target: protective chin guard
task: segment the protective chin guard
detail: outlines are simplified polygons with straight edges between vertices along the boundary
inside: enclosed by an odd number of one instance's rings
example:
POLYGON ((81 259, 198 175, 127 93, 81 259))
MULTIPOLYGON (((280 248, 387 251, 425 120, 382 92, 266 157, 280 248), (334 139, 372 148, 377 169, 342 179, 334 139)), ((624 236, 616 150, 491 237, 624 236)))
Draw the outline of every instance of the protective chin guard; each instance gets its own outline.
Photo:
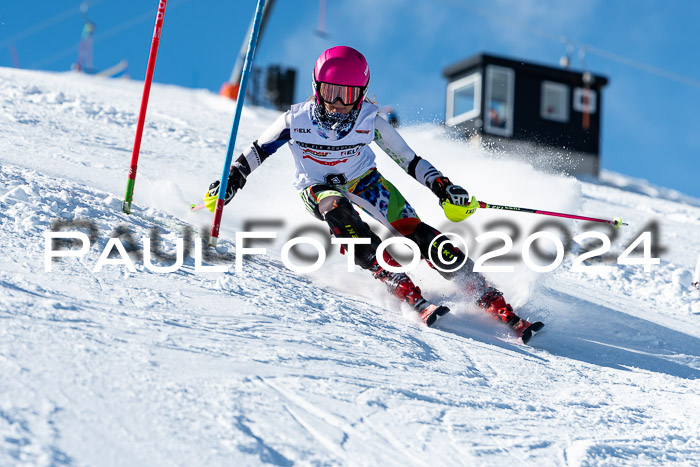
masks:
POLYGON ((207 209, 213 213, 215 213, 216 204, 218 197, 218 192, 217 195, 211 195, 209 190, 205 193, 204 200, 204 204, 207 209))
POLYGON ((469 204, 465 206, 455 205, 446 200, 441 203, 443 209, 447 218, 453 222, 461 222, 476 212, 477 208, 479 207, 479 203, 475 196, 473 196, 469 204))

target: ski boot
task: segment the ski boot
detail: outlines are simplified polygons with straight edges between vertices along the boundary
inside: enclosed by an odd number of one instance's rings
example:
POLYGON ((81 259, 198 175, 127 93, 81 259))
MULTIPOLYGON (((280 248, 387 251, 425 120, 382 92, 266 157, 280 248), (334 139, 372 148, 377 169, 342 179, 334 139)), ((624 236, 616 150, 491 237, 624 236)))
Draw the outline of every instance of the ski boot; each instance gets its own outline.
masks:
POLYGON ((541 322, 531 323, 515 315, 510 304, 506 303, 502 293, 494 288, 490 287, 486 291, 476 303, 483 308, 497 319, 509 326, 525 344, 532 338, 534 332, 540 331, 545 325, 541 322))
MULTIPOLYGON (((384 283, 392 294, 400 300, 406 302, 417 311, 423 322, 429 327, 433 325, 439 316, 443 316, 450 311, 448 307, 435 305, 429 302, 423 297, 419 287, 415 285, 409 277, 404 273, 397 273, 388 271, 382 268, 375 259, 374 263, 369 269, 373 276, 384 283)), ((386 263, 395 267, 400 267, 399 263, 385 252, 384 258, 386 263)))

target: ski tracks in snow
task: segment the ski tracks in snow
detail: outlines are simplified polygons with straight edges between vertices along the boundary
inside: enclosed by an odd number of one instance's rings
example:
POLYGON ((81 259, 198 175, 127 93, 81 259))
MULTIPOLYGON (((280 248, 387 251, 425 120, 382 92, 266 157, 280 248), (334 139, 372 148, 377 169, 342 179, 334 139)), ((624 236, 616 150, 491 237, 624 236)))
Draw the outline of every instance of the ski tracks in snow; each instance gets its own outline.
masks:
MULTIPOLYGON (((583 184, 586 202, 596 212, 609 208, 606 200, 615 199, 626 220, 641 226, 661 207, 673 214, 667 225, 670 257, 650 274, 629 265, 598 274, 569 274, 570 257, 525 299, 524 310, 545 321, 546 330, 525 346, 519 345, 506 329, 466 306, 457 295, 444 295, 453 309, 434 329, 426 329, 385 298, 373 298, 384 291, 373 283, 364 294, 352 289, 363 287, 370 279, 349 280, 337 287, 289 272, 277 258, 250 257, 240 273, 195 274, 192 257, 174 274, 152 273, 143 267, 142 238, 158 228, 162 247, 170 255, 176 239, 182 237, 188 201, 199 199, 211 176, 212 161, 218 170, 233 103, 202 93, 155 84, 144 139, 136 205, 131 217, 120 212, 121 199, 141 87, 139 83, 0 69, 0 464, 694 465, 699 461, 700 330, 693 319, 700 296, 682 284, 686 256, 700 248, 693 231, 700 218, 698 204, 682 203, 669 193, 659 205, 648 189, 626 190, 603 184, 583 184), (44 234, 57 222, 90 221, 97 231, 87 256, 53 262, 53 273, 44 272, 44 234), (112 234, 133 237, 136 273, 109 264, 99 273, 91 272, 112 234)), ((279 186, 293 174, 283 149, 259 174, 271 184, 257 187, 252 182, 229 208, 222 246, 232 253, 236 246, 227 239, 244 218, 258 218, 262 212, 289 213, 286 222, 304 212, 297 199, 279 186)), ((438 164, 458 171, 466 149, 452 140, 437 140, 436 128, 407 130, 413 144, 427 154, 438 145, 438 164)), ((520 166, 470 153, 470 167, 485 174, 474 190, 488 194, 489 170, 504 170, 525 185, 520 166)), ((278 114, 260 109, 245 109, 240 141, 252 141, 278 114)), ((555 180, 556 190, 567 192, 560 202, 573 202, 579 182, 567 179, 555 180)), ((400 189, 428 214, 435 203, 409 187, 400 189)), ((533 195, 559 199, 563 194, 539 187, 533 195)), ((202 212, 186 218, 191 223, 211 220, 202 212)), ((519 196, 526 187, 499 194, 519 196)))

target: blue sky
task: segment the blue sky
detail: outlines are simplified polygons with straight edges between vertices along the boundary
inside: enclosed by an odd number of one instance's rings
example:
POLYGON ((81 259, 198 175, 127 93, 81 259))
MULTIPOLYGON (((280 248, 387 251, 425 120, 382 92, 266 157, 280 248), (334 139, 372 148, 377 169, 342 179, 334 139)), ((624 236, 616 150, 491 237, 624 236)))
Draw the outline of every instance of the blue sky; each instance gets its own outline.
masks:
MULTIPOLYGON (((369 92, 383 105, 393 105, 404 123, 444 119, 446 80, 441 76, 444 67, 477 53, 487 52, 555 66, 567 48, 558 38, 565 37, 574 45, 573 68, 607 76, 611 80, 603 94, 602 167, 637 177, 700 197, 700 43, 700 2, 693 0, 656 1, 590 0, 586 1, 524 0, 461 1, 457 0, 326 0, 326 38, 314 33, 319 25, 319 0, 277 0, 256 56, 256 65, 279 64, 298 69, 296 99, 303 100, 310 92, 310 74, 316 57, 327 47, 340 44, 354 46, 367 56, 373 74, 369 92), (581 61, 581 46, 589 46, 581 61)), ((154 79, 158 82, 217 90, 229 76, 255 8, 256 0, 169 0, 154 79)), ((31 2, 5 2, 0 9, 0 66, 13 67, 13 49, 22 68, 64 71, 75 61, 83 23, 82 0, 40 0, 31 2)), ((104 69, 126 58, 132 79, 143 80, 158 0, 91 0, 87 15, 96 25, 94 52, 96 69, 104 69)))

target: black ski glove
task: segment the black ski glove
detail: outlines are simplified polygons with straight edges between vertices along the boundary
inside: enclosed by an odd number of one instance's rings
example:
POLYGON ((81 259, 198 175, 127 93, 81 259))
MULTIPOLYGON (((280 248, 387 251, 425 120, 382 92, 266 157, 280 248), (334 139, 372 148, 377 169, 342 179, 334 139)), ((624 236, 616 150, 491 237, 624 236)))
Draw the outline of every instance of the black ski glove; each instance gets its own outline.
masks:
MULTIPOLYGON (((225 197, 225 204, 228 204, 233 198, 239 189, 243 188, 246 182, 246 178, 241 169, 241 165, 236 161, 232 166, 229 175, 225 197)), ((209 197, 217 197, 219 193, 220 180, 216 180, 210 184, 208 194, 209 197)))
POLYGON ((463 206, 467 206, 470 202, 467 190, 458 185, 454 185, 447 177, 442 176, 435 179, 431 184, 431 189, 439 199, 441 205, 445 200, 454 205, 463 206))

